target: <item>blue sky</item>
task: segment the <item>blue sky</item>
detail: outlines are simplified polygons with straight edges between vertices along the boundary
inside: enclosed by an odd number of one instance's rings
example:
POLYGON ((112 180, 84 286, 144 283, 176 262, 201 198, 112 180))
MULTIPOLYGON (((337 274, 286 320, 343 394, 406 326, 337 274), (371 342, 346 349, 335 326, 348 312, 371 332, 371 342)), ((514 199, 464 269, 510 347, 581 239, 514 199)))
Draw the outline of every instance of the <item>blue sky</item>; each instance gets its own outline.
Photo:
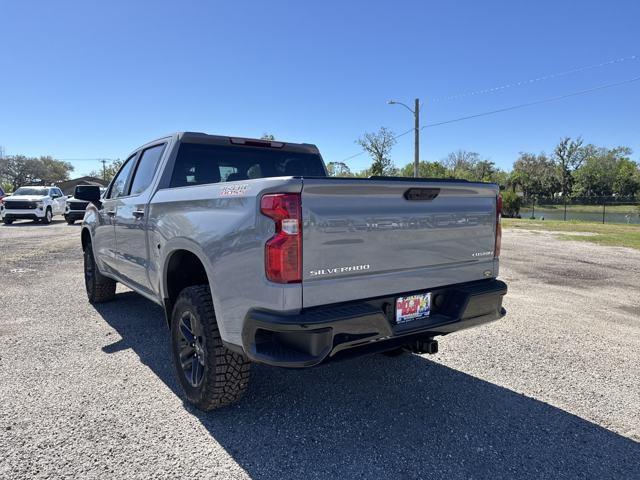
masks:
MULTIPOLYGON (((640 76, 640 50, 640 1, 414 1, 363 2, 239 1, 229 2, 39 1, 1 1, 0 84, 0 142, 6 154, 49 155, 65 159, 123 158, 134 147, 168 132, 184 130, 253 137, 270 131, 279 139, 318 144, 326 161, 339 161, 360 151, 354 141, 364 132, 385 126, 400 134, 412 127, 412 115, 401 107, 385 104, 390 97, 410 104, 415 96, 425 101, 422 123, 431 123, 564 94, 640 76), (493 87, 620 58, 628 60, 498 92, 437 101, 452 95, 493 87)), ((520 151, 550 151, 561 136, 583 136, 586 141, 608 146, 627 145, 634 149, 633 159, 640 159, 640 82, 560 101, 422 130, 421 159, 438 160, 457 148, 476 151, 508 169, 520 151)), ((400 138, 391 156, 399 167, 413 160, 412 134, 400 138)), ((96 160, 74 161, 78 175, 100 166, 96 160)), ((353 169, 365 168, 369 162, 364 154, 348 162, 353 169)))

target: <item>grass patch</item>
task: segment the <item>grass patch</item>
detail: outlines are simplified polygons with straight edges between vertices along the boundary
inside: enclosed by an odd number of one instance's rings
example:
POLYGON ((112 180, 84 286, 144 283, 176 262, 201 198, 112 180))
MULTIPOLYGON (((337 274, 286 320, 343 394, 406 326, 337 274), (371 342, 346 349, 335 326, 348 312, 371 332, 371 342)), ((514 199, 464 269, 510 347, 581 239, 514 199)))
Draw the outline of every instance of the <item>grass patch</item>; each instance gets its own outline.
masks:
POLYGON ((509 219, 505 218, 503 221, 503 228, 534 230, 558 232, 564 233, 560 237, 564 239, 582 241, 611 246, 620 246, 634 248, 640 250, 640 225, 610 224, 605 224, 576 221, 547 221, 520 219, 509 219), (591 233, 594 235, 572 235, 572 233, 591 233))

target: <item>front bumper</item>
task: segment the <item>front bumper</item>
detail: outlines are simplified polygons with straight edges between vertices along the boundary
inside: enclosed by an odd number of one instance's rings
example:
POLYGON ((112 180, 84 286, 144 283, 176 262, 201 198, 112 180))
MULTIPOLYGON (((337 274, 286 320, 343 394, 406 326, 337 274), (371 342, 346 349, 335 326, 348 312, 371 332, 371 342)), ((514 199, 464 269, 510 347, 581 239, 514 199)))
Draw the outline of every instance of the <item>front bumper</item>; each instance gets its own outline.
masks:
POLYGON ((85 211, 76 211, 72 210, 70 211, 66 211, 64 215, 65 220, 71 220, 71 219, 76 221, 81 220, 83 220, 85 215, 85 211))
POLYGON ((432 291, 433 304, 430 317, 399 325, 394 322, 395 299, 399 296, 404 296, 419 292, 409 292, 387 297, 307 309, 299 312, 287 313, 253 309, 248 312, 242 332, 243 351, 252 361, 281 367, 309 367, 340 356, 363 354, 375 351, 382 351, 406 344, 414 340, 427 339, 497 320, 507 314, 502 305, 502 297, 508 292, 505 282, 493 279, 439 288, 432 291))
POLYGON ((2 212, 2 218, 19 219, 40 219, 45 217, 45 209, 10 209, 4 208, 2 212))

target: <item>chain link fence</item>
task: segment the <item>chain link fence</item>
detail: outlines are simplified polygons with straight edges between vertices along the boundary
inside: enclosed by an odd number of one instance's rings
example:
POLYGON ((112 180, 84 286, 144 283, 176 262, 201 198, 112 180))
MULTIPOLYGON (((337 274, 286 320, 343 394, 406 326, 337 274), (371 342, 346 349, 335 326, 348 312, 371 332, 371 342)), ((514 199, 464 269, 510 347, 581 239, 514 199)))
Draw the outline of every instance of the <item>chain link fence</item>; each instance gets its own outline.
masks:
POLYGON ((640 200, 636 198, 626 198, 611 196, 604 197, 577 197, 555 198, 537 198, 533 197, 523 199, 520 211, 521 218, 529 218, 552 220, 574 220, 605 223, 640 224, 640 200))

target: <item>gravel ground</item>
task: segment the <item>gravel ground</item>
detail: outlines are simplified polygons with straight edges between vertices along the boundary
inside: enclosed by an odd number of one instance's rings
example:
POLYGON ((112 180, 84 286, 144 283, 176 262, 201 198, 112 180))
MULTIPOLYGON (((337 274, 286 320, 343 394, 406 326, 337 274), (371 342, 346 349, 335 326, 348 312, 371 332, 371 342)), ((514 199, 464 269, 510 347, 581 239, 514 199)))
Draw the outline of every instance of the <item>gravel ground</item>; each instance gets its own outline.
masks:
POLYGON ((258 479, 313 478, 640 478, 640 251, 558 240, 549 233, 506 230, 503 241, 502 276, 511 288, 505 302, 509 314, 503 321, 441 338, 439 355, 391 358, 376 355, 299 371, 254 366, 249 394, 236 406, 205 414, 184 405, 168 355, 168 336, 160 308, 122 287, 116 301, 96 308, 87 303, 83 284, 79 228, 60 221, 48 226, 20 222, 0 229, 0 478, 254 478, 258 479))

